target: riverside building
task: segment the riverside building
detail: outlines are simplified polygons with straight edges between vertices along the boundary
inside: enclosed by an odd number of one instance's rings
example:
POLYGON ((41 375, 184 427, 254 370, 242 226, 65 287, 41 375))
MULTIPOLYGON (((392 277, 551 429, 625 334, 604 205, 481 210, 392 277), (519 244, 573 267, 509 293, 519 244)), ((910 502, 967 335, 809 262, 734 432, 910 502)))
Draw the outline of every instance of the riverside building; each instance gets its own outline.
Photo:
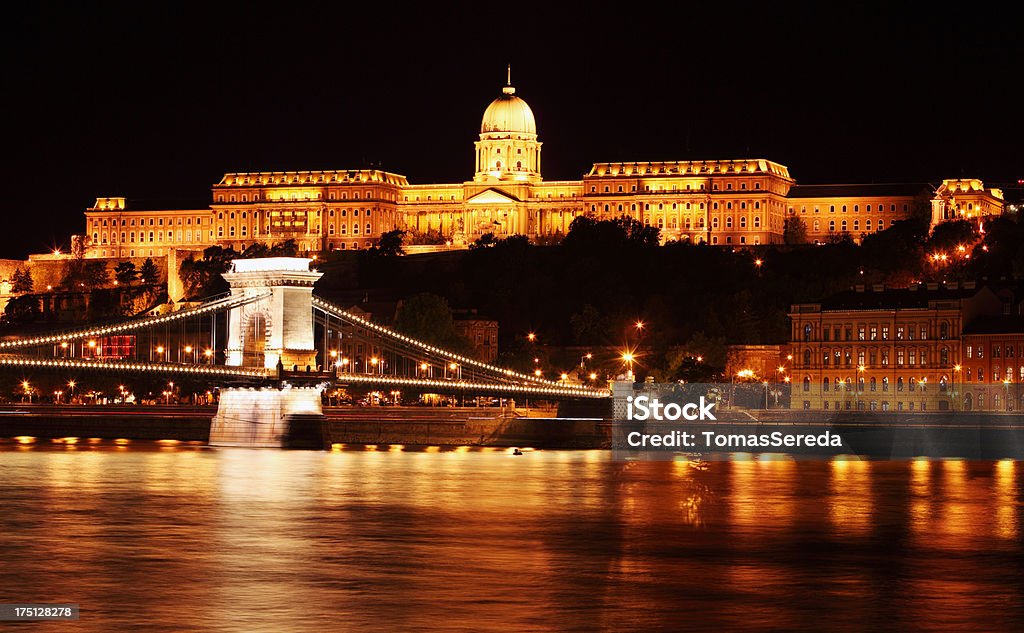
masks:
POLYGON ((1024 380, 1024 321, 1015 289, 994 289, 967 282, 960 284, 919 284, 903 289, 858 287, 817 302, 791 306, 792 408, 819 411, 934 411, 957 410, 1005 411, 1024 404, 1020 387, 1024 380))

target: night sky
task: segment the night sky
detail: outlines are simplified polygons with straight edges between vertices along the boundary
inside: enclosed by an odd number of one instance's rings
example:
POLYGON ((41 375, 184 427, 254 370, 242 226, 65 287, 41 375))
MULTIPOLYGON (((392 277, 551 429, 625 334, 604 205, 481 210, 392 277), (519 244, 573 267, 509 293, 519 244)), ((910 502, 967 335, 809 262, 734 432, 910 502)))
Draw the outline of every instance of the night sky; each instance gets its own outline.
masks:
POLYGON ((11 229, 0 234, 0 257, 19 257, 64 243, 84 226, 82 212, 97 196, 114 195, 206 206, 211 185, 225 172, 379 167, 407 175, 412 183, 459 182, 472 177, 474 142, 483 110, 499 92, 509 62, 518 94, 529 102, 538 119, 545 179, 578 178, 596 161, 764 157, 786 164, 801 183, 918 181, 971 175, 994 185, 1024 178, 1020 86, 1023 74, 1021 10, 969 2, 955 20, 925 4, 899 11, 885 5, 830 6, 679 2, 659 12, 645 3, 477 3, 405 10, 384 1, 353 5, 239 4, 232 9, 134 3, 127 4, 33 3, 7 11, 2 28, 4 194, 0 205, 11 229))

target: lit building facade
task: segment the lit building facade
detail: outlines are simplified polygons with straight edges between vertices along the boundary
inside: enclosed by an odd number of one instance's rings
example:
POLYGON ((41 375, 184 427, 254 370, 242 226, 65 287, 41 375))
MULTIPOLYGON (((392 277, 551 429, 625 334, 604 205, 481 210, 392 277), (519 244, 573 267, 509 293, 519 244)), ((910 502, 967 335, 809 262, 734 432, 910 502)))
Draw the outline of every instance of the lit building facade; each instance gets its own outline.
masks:
POLYGON ((1024 411, 1024 327, 1024 318, 1019 315, 983 316, 968 325, 964 333, 963 348, 964 352, 961 370, 958 375, 961 395, 959 404, 963 410, 990 411, 995 412, 1024 411))
POLYGON ((1001 214, 1005 207, 1003 192, 996 188, 986 188, 980 179, 945 179, 936 190, 931 202, 931 218, 932 226, 946 220, 975 219, 1001 214))
POLYGON ((917 211, 927 213, 928 201, 931 196, 931 187, 925 183, 897 183, 893 184, 797 185, 790 188, 787 194, 788 214, 803 221, 806 228, 808 241, 814 243, 826 243, 839 236, 848 235, 855 240, 891 227, 898 221, 907 219, 917 211))
MULTIPOLYGON (((100 198, 86 213, 86 254, 90 257, 128 258, 170 255, 172 250, 197 251, 215 244, 239 249, 255 242, 271 244, 294 238, 302 252, 367 248, 385 232, 399 228, 425 234, 435 233, 455 246, 465 245, 489 232, 499 237, 525 235, 538 240, 566 234, 574 219, 582 214, 601 219, 627 216, 660 229, 663 239, 736 246, 781 243, 787 217, 800 217, 807 226, 808 240, 821 242, 844 233, 856 239, 911 216, 917 204, 927 206, 932 193, 928 185, 797 185, 786 166, 763 158, 718 160, 595 163, 580 180, 545 181, 542 176, 542 145, 533 111, 509 83, 483 113, 478 140, 474 142, 475 172, 469 181, 438 184, 410 184, 405 176, 378 170, 347 170, 229 173, 213 186, 209 208, 142 210, 118 197, 100 198)), ((934 220, 1000 214, 1003 208, 1001 193, 975 180, 946 180, 931 203, 934 220)))
POLYGON ((973 283, 916 285, 907 289, 859 288, 829 298, 819 303, 794 305, 790 311, 793 389, 792 408, 820 411, 874 410, 879 411, 926 411, 960 409, 957 390, 964 367, 964 327, 979 316, 1002 314, 1003 300, 988 288, 977 288, 973 283))

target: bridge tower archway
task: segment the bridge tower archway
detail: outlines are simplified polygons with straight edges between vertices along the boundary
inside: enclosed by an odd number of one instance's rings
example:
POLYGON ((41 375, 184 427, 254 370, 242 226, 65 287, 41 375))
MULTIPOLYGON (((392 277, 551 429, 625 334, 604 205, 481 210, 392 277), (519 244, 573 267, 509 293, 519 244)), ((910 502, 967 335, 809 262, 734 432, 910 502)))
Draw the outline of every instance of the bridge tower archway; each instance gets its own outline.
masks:
POLYGON ((323 274, 310 270, 311 258, 274 257, 238 260, 233 261, 230 271, 222 275, 230 287, 232 296, 253 297, 253 301, 243 306, 232 308, 229 313, 225 364, 229 366, 260 367, 275 369, 279 362, 286 368, 316 366, 316 355, 312 311, 312 293, 314 284, 323 274))

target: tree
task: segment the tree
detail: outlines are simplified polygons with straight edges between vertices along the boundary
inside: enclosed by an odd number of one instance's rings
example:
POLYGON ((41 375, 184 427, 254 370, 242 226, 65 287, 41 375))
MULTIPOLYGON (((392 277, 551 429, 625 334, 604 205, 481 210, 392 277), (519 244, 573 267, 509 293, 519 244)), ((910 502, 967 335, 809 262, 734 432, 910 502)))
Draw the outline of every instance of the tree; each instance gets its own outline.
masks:
POLYGON ((973 245, 979 236, 974 224, 967 220, 956 220, 943 222, 935 226, 929 239, 927 251, 955 251, 960 246, 967 247, 973 245))
POLYGON ((19 266, 12 275, 12 292, 17 293, 26 293, 32 291, 34 282, 29 268, 23 271, 19 266))
POLYGON ((269 257, 295 257, 298 255, 299 247, 295 239, 288 239, 283 242, 275 244, 268 250, 266 256, 269 257))
POLYGON ((449 350, 471 354, 473 347, 470 341, 456 332, 448 302, 444 298, 428 293, 419 293, 402 302, 395 323, 395 329, 406 335, 449 350))
POLYGON ((400 229, 396 229, 382 234, 377 243, 371 250, 376 254, 386 257, 392 257, 404 255, 403 242, 406 235, 405 231, 400 229))
POLYGON ((807 243, 807 227, 803 219, 796 216, 791 216, 786 218, 784 225, 784 243, 788 245, 797 245, 807 243))
POLYGON ((607 321, 593 305, 588 303, 584 305, 581 311, 570 316, 570 324, 572 328, 573 336, 577 344, 598 344, 608 337, 609 325, 607 321))
POLYGON ((65 264, 62 285, 72 289, 88 288, 92 289, 102 287, 109 283, 109 272, 105 262, 101 260, 90 260, 72 259, 65 264))
POLYGON ((226 248, 219 246, 213 246, 204 250, 202 259, 196 259, 191 255, 181 262, 179 269, 179 275, 185 287, 187 297, 196 298, 214 295, 227 289, 220 274, 227 272, 233 259, 237 259, 239 255, 231 248, 226 248))
POLYGON ((4 320, 6 323, 17 324, 29 323, 38 319, 40 315, 38 297, 33 295, 23 295, 14 298, 9 301, 4 311, 4 320))
POLYGON ((438 245, 445 244, 447 240, 437 229, 430 228, 425 232, 420 232, 414 229, 410 229, 407 233, 407 242, 413 245, 438 245))
POLYGON ((484 234, 468 246, 470 250, 474 250, 494 247, 499 241, 493 232, 489 232, 484 234))
POLYGON ((130 284, 138 279, 139 273, 134 263, 129 261, 125 261, 117 264, 114 269, 114 275, 117 282, 123 284, 130 284))
POLYGON ((82 280, 86 287, 94 289, 103 287, 110 282, 109 271, 105 262, 101 260, 90 260, 85 263, 82 275, 82 280))
POLYGON ((161 282, 159 270, 151 258, 147 258, 144 262, 140 270, 140 276, 143 283, 154 284, 161 282))

